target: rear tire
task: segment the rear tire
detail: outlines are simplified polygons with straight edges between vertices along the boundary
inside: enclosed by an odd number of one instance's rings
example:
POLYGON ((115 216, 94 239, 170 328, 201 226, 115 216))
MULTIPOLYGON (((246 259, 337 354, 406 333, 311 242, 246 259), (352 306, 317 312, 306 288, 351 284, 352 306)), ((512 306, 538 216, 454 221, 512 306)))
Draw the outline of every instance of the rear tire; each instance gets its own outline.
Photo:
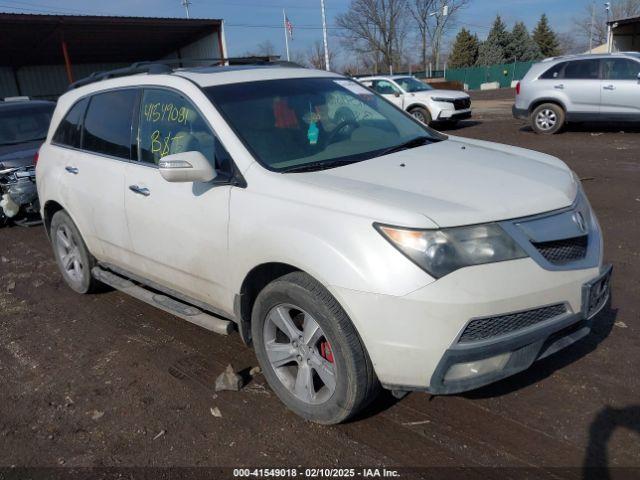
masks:
POLYGON ((432 122, 432 118, 430 112, 426 108, 420 107, 415 107, 408 111, 415 119, 428 126, 432 122))
POLYGON ((78 229, 70 217, 63 209, 53 215, 50 228, 50 236, 55 258, 64 280, 71 289, 82 294, 93 293, 104 289, 104 285, 92 277, 91 270, 98 263, 88 250, 78 229))
POLYGON ((252 314, 252 333, 255 352, 265 377, 272 389, 284 404, 301 417, 322 424, 336 424, 344 421, 363 409, 375 396, 379 390, 379 384, 367 353, 351 321, 335 299, 319 282, 303 272, 293 272, 274 281, 265 287, 257 297, 252 314))
POLYGON ((550 103, 544 103, 535 108, 531 115, 531 126, 534 131, 539 134, 554 134, 559 132, 564 126, 566 116, 563 108, 556 104, 550 103))

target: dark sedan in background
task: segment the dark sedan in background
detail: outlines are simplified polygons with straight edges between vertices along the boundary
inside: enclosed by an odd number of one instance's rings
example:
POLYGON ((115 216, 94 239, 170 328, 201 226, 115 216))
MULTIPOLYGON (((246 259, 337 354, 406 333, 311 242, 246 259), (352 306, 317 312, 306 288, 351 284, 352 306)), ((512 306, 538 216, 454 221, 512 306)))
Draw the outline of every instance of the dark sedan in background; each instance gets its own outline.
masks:
POLYGON ((35 181, 35 168, 36 156, 39 148, 46 136, 53 111, 55 106, 54 102, 17 98, 0 101, 0 227, 11 221, 18 223, 27 223, 38 218, 39 209, 35 181))

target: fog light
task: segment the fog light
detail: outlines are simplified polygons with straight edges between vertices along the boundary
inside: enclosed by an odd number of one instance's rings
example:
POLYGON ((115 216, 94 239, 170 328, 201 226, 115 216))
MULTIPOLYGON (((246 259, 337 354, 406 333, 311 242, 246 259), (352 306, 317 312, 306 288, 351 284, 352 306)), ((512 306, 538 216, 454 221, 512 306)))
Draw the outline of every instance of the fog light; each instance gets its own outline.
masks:
POLYGON ((511 352, 507 352, 490 358, 464 363, 460 363, 452 365, 447 372, 444 378, 444 382, 463 380, 479 376, 496 371, 502 370, 508 361, 511 355, 511 352))

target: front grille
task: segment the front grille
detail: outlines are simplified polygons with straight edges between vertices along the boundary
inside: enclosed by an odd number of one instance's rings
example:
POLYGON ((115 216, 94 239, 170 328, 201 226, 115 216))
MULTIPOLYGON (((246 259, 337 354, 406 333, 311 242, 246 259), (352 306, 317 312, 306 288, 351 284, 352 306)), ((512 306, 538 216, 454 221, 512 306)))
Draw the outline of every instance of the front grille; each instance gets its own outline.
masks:
POLYGON ((471 102, 470 98, 463 98, 461 99, 455 99, 454 102, 454 106, 455 110, 462 110, 470 108, 471 102))
POLYGON ((562 265, 583 259, 587 255, 588 240, 588 236, 584 236, 561 240, 537 243, 533 243, 537 250, 550 262, 558 265, 562 265))
POLYGON ((525 328, 566 313, 566 308, 564 304, 559 304, 521 312, 473 320, 466 326, 458 341, 460 343, 467 343, 496 337, 525 328))

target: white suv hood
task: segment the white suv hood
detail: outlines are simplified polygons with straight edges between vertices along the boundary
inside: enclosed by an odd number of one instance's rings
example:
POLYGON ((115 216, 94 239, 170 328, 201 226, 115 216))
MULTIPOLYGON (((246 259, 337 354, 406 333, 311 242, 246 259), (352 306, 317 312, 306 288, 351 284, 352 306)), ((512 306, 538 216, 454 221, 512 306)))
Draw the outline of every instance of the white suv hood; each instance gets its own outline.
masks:
POLYGON ((399 208, 404 211, 423 215, 442 228, 517 218, 570 206, 574 200, 577 192, 577 185, 569 168, 555 157, 520 148, 480 141, 451 137, 447 140, 345 166, 323 171, 297 174, 298 180, 323 188, 341 192, 345 198, 356 196, 368 203, 376 203, 381 207, 399 208))

